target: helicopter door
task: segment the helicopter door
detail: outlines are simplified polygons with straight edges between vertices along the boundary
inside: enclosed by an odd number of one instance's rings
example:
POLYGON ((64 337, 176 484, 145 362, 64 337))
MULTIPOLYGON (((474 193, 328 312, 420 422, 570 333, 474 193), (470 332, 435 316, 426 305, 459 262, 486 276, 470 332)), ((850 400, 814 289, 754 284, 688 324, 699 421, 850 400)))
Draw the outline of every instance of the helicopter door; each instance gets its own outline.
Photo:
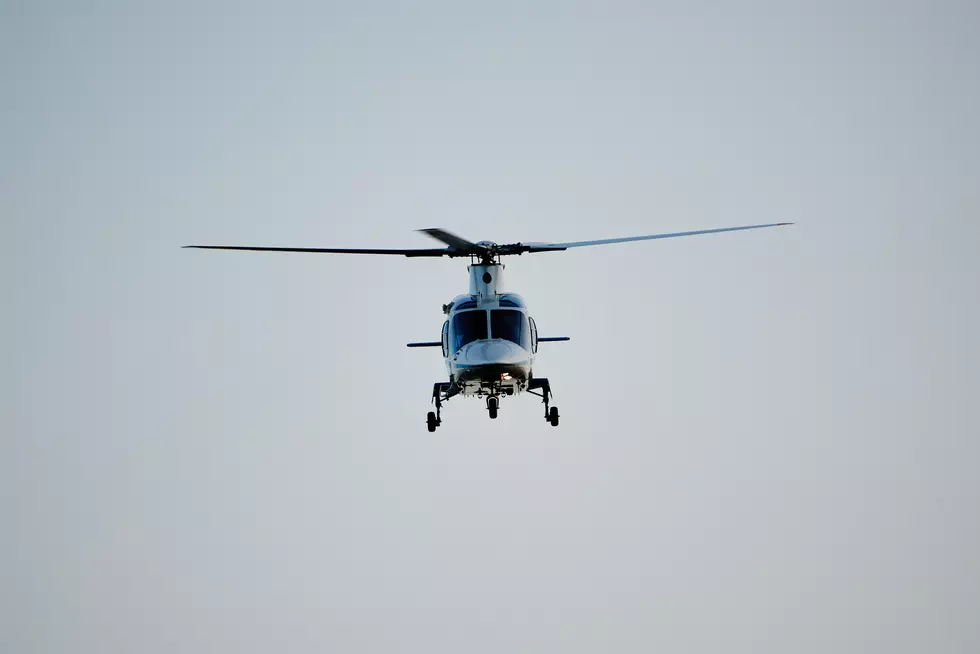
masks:
POLYGON ((536 326, 534 319, 529 317, 530 330, 531 340, 531 349, 532 353, 536 353, 538 348, 538 334, 536 326))
POLYGON ((441 342, 442 348, 443 357, 448 357, 449 351, 448 343, 449 327, 449 321, 447 320, 444 324, 442 330, 441 342))

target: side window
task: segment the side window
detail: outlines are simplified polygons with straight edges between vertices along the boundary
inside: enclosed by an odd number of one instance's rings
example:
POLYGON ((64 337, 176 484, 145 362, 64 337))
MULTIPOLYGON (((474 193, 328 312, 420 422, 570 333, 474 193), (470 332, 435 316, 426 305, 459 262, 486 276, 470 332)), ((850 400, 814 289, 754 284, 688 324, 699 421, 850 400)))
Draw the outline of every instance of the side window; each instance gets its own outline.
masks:
POLYGON ((536 353, 538 348, 538 335, 536 325, 534 319, 529 317, 530 330, 531 334, 531 339, 532 353, 536 353))
POLYGON ((444 324, 442 330, 442 336, 441 340, 442 344, 442 349, 443 357, 448 357, 448 350, 449 342, 448 344, 449 321, 447 320, 444 324))

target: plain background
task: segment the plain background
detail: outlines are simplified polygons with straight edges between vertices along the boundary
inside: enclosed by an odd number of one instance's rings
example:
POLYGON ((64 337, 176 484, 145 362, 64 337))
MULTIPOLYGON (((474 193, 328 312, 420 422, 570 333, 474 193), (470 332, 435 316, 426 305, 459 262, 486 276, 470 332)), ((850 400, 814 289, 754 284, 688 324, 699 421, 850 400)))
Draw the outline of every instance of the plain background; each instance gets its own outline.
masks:
POLYGON ((650 652, 975 652, 980 650, 980 422, 977 418, 980 244, 980 13, 975 2, 507 3, 418 2, 268 3, 15 2, 0 4, 0 215, 4 288, 0 404, 0 646, 4 652, 650 652), (205 252, 178 249, 188 243, 341 247, 429 247, 413 229, 439 226, 476 241, 565 241, 792 220, 795 227, 525 256, 507 260, 507 287, 525 296, 543 334, 572 336, 571 342, 542 345, 536 372, 552 379, 563 424, 549 428, 534 397, 507 400, 493 423, 479 402, 451 401, 439 433, 424 430, 431 384, 446 377, 439 355, 403 343, 439 338, 442 304, 467 287, 459 260, 205 252))

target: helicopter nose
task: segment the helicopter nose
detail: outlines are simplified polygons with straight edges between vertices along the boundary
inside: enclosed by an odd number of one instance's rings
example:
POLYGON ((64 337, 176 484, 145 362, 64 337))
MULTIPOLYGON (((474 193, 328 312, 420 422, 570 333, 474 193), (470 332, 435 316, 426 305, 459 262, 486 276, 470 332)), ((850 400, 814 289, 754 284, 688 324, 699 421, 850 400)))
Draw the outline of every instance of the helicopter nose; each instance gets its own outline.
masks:
POLYGON ((477 348, 477 353, 479 357, 486 361, 504 364, 517 364, 526 361, 527 357, 527 353, 518 345, 510 341, 495 339, 480 344, 477 348))
POLYGON ((457 360, 461 363, 469 365, 479 365, 488 363, 510 365, 520 365, 526 363, 529 357, 528 352, 517 344, 510 341, 499 339, 475 341, 462 350, 457 360))

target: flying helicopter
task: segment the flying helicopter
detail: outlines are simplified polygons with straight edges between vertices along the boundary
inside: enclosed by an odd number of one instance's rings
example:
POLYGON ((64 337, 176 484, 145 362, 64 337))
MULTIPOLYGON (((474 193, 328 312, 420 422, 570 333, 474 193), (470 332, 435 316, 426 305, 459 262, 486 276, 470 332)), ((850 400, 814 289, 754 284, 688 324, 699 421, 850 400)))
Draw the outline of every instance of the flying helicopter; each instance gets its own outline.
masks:
POLYGON ((412 249, 317 248, 213 245, 188 245, 183 248, 275 252, 393 255, 411 257, 436 257, 469 258, 469 290, 441 307, 445 316, 440 341, 408 342, 410 348, 440 348, 450 380, 433 384, 431 402, 436 410, 427 413, 426 422, 429 433, 433 432, 442 424, 441 411, 443 403, 458 395, 485 399, 489 419, 497 419, 501 398, 527 393, 543 398, 545 420, 556 428, 559 423, 558 408, 550 403, 553 397, 549 379, 534 375, 534 362, 540 343, 569 341, 569 336, 541 336, 522 296, 502 291, 501 278, 503 256, 564 251, 572 248, 749 230, 790 225, 794 223, 776 223, 559 243, 541 242, 500 244, 490 241, 472 242, 442 229, 434 228, 417 230, 446 245, 442 248, 412 249))

